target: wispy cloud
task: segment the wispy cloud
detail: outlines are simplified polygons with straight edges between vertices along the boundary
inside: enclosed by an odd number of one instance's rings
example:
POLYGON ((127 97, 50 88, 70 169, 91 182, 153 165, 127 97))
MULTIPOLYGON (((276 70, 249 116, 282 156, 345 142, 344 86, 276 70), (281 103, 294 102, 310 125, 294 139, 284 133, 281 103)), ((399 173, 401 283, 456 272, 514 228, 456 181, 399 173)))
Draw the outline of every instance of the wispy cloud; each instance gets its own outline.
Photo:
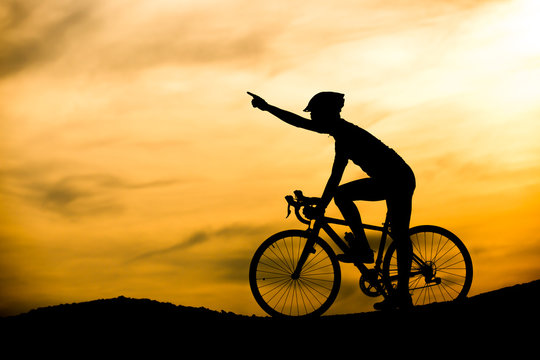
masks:
POLYGON ((66 52, 67 41, 72 41, 81 35, 82 29, 88 30, 87 26, 92 15, 90 3, 86 2, 73 2, 57 1, 46 4, 36 1, 27 1, 7 0, 0 3, 0 10, 2 14, 0 26, 0 77, 6 76, 36 64, 51 60, 66 52))
POLYGON ((307 52, 319 52, 322 46, 331 46, 344 41, 378 36, 399 31, 414 24, 431 24, 444 15, 468 12, 487 4, 503 2, 502 0, 470 1, 449 1, 443 0, 428 2, 416 0, 382 3, 374 1, 346 2, 333 6, 324 1, 288 3, 286 12, 281 4, 257 3, 241 0, 222 2, 155 2, 151 6, 143 2, 69 1, 55 0, 44 3, 32 0, 21 1, 7 0, 0 5, 3 15, 0 37, 0 77, 22 70, 30 66, 59 59, 70 64, 66 71, 114 72, 118 73, 162 65, 178 66, 209 65, 255 67, 272 65, 272 71, 304 60, 307 52), (281 54, 279 62, 266 62, 267 57, 274 58, 277 52, 281 54), (372 15, 368 19, 361 16, 368 12, 372 15))
POLYGON ((267 226, 259 226, 239 224, 233 224, 214 230, 201 230, 193 233, 174 245, 164 248, 145 252, 130 260, 130 262, 145 260, 153 258, 155 259, 172 254, 179 253, 212 240, 219 241, 225 241, 229 242, 233 239, 251 237, 262 241, 269 233, 271 227, 267 226))
POLYGON ((173 179, 167 179, 144 182, 131 182, 117 176, 108 174, 98 174, 54 175, 54 171, 44 166, 35 165, 22 168, 1 169, 0 174, 4 185, 1 191, 9 194, 40 208, 68 217, 75 217, 106 214, 120 212, 124 209, 118 191, 132 191, 174 185, 180 181, 173 179))
POLYGON ((158 1, 150 6, 143 2, 117 2, 113 4, 102 1, 74 1, 54 0, 46 4, 31 0, 20 1, 8 0, 0 4, 2 15, 0 38, 0 78, 36 65, 59 60, 71 65, 63 71, 79 72, 86 70, 101 74, 122 73, 162 65, 182 66, 212 64, 250 63, 271 51, 266 40, 284 31, 277 20, 266 16, 259 21, 255 15, 259 10, 252 6, 243 7, 243 2, 205 4, 194 2, 167 3, 158 1), (246 14, 244 23, 236 21, 239 10, 246 14))

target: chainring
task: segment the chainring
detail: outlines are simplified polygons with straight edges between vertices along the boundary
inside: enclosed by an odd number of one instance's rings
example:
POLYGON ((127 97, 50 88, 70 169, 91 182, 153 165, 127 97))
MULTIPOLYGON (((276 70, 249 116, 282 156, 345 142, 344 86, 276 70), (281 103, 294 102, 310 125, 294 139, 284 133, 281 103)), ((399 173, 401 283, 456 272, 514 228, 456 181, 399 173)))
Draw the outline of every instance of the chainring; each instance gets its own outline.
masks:
MULTIPOLYGON (((367 276, 363 275, 360 278, 359 282, 359 286, 362 292, 366 295, 370 297, 377 297, 381 295, 382 295, 375 285, 373 285, 371 281, 367 276)), ((380 284, 380 277, 381 276, 377 275, 377 279, 380 284)))

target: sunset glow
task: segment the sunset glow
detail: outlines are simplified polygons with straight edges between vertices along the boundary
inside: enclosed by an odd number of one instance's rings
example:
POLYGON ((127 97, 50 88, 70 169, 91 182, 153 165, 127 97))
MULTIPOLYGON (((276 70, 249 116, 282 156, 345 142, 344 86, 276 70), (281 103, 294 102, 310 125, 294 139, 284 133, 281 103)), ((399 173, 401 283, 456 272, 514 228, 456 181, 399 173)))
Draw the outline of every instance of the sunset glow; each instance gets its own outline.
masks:
MULTIPOLYGON (((475 271, 470 295, 540 278, 540 21, 540 2, 533 0, 498 0, 322 1, 172 0, 136 1, 8 0, 0 4, 0 218, 0 315, 15 314, 42 306, 120 296, 143 298, 252 315, 263 315, 250 294, 247 277, 249 262, 258 245, 275 231, 305 226, 286 216, 284 196, 299 188, 311 196, 320 196, 330 172, 334 148, 333 139, 294 128, 251 107, 248 90, 265 98, 268 102, 301 115, 310 97, 321 90, 338 91, 346 95, 342 117, 367 129, 400 154, 413 167, 417 180, 412 225, 431 224, 446 227, 458 235, 470 249, 475 271)), ((342 291, 329 313, 370 311, 373 301, 359 293, 357 273, 345 264, 342 291)), ((385 203, 358 203, 365 221, 377 224, 384 220, 385 203)), ((351 164, 346 170, 344 181, 366 176, 351 164)), ((328 212, 338 214, 333 204, 328 212)))

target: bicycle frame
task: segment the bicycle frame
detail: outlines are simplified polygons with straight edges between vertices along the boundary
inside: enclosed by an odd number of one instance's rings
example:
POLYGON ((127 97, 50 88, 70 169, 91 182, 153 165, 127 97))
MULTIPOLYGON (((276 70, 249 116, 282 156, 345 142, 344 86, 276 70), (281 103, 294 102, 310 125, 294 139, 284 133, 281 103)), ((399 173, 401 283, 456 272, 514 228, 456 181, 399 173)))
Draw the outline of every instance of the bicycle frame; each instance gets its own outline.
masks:
MULTIPOLYGON (((354 264, 364 276, 368 277, 375 288, 386 298, 387 293, 381 285, 376 276, 380 273, 384 250, 386 245, 386 240, 389 233, 389 219, 387 214, 385 222, 382 226, 376 226, 367 224, 363 224, 364 229, 379 231, 381 232, 381 240, 379 245, 379 249, 375 263, 374 269, 368 269, 362 262, 355 262, 354 264)), ((313 237, 317 237, 322 229, 326 233, 343 252, 347 252, 350 248, 343 239, 336 232, 329 224, 334 224, 348 226, 346 220, 327 217, 323 217, 314 221, 312 226, 308 229, 313 237)), ((314 251, 313 246, 314 240, 307 243, 300 257, 296 268, 292 275, 292 279, 297 279, 309 254, 314 251)))
MULTIPOLYGON (((285 197, 289 205, 288 217, 290 213, 290 206, 293 206, 298 220, 305 224, 309 225, 308 229, 313 237, 317 237, 322 229, 343 252, 348 252, 349 247, 345 242, 332 228, 330 224, 349 226, 344 219, 340 219, 324 216, 315 220, 304 217, 300 214, 301 207, 311 207, 310 200, 304 196, 300 190, 294 192, 296 196, 296 200, 291 196, 285 197)), ((373 269, 368 269, 362 262, 355 262, 354 264, 359 270, 362 275, 366 277, 371 284, 385 297, 388 295, 379 281, 378 276, 382 271, 381 267, 384 257, 387 236, 391 233, 388 211, 383 226, 377 226, 366 224, 362 224, 363 228, 369 230, 380 231, 381 233, 379 248, 373 269)), ((305 247, 298 261, 297 266, 291 276, 294 279, 298 279, 301 271, 309 254, 314 252, 313 244, 314 240, 307 242, 305 247)), ((417 264, 419 269, 427 269, 431 268, 413 252, 411 261, 417 264)), ((441 279, 426 276, 426 281, 438 284, 441 279)), ((417 273, 422 274, 422 270, 417 273)))

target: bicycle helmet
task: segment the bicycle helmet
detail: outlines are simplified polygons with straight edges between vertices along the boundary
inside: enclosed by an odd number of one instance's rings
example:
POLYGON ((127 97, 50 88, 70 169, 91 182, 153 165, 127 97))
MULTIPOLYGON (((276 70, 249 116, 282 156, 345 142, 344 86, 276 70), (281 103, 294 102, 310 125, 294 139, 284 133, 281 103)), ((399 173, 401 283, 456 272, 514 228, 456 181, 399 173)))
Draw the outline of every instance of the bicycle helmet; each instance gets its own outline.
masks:
POLYGON ((306 112, 310 112, 314 110, 324 109, 327 110, 334 110, 341 111, 341 109, 344 105, 344 94, 333 92, 320 92, 313 96, 304 110, 306 112))

